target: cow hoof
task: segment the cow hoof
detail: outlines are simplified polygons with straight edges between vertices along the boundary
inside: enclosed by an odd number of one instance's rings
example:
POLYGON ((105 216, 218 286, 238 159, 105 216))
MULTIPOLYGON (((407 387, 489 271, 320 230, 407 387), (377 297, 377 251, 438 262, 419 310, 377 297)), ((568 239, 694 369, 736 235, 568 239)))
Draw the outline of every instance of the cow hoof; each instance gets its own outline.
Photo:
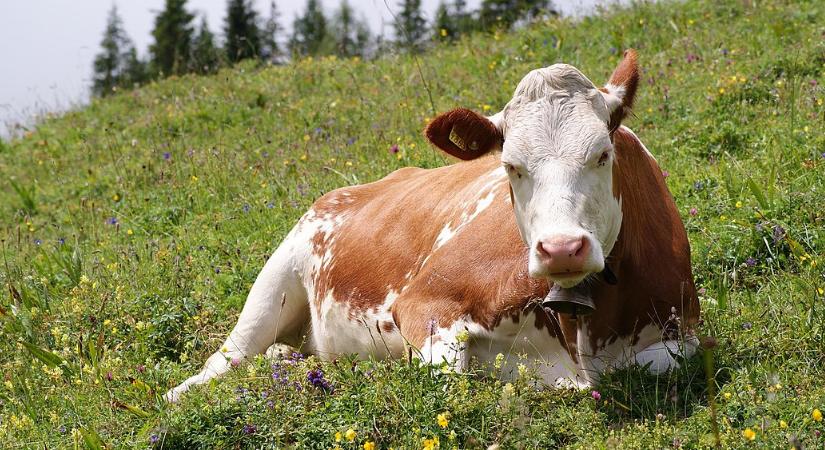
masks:
POLYGON ((569 378, 561 377, 555 380, 555 386, 557 389, 578 390, 585 390, 590 388, 591 384, 586 381, 577 381, 569 378))
POLYGON ((269 359, 284 359, 288 357, 294 353, 299 352, 297 348, 287 345, 288 344, 275 343, 267 349, 265 353, 265 357, 269 359))

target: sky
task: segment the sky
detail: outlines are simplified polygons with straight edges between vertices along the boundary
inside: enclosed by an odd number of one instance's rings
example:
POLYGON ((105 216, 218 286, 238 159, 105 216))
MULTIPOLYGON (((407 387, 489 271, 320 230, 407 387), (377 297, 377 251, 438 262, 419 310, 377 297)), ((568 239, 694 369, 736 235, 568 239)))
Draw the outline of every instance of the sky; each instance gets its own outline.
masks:
MULTIPOLYGON (((147 56, 155 14, 163 7, 164 0, 0 0, 0 136, 8 136, 15 123, 26 123, 34 116, 49 112, 57 112, 81 105, 88 100, 94 55, 98 53, 109 9, 116 4, 127 33, 135 43, 141 57, 147 56)), ((351 5, 367 19, 373 33, 383 29, 386 35, 392 35, 392 12, 398 12, 397 0, 349 0, 351 5)), ((206 16, 210 27, 216 34, 220 34, 227 0, 188 0, 188 10, 206 16)), ((276 0, 276 5, 281 13, 280 24, 289 30, 294 19, 304 8, 306 0, 276 0)), ((565 14, 577 15, 588 12, 599 0, 558 0, 553 3, 565 14)), ((439 0, 422 0, 422 8, 426 16, 431 20, 439 0)), ((270 0, 252 0, 256 8, 263 16, 268 16, 270 0)), ((328 15, 338 6, 340 0, 321 0, 328 15)), ((467 0, 468 10, 476 9, 482 0, 467 0)))

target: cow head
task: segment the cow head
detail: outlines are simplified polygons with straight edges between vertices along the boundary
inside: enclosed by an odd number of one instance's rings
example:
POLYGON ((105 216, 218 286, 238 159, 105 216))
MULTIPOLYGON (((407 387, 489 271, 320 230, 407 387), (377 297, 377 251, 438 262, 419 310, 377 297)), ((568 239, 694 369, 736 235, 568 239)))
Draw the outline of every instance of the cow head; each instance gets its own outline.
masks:
POLYGON ((589 275, 603 271, 605 257, 610 253, 618 237, 622 219, 620 200, 613 192, 612 168, 614 157, 612 135, 632 105, 638 81, 638 72, 635 52, 629 49, 606 85, 599 89, 576 68, 562 63, 531 71, 519 83, 512 98, 502 111, 488 118, 466 109, 458 109, 439 115, 424 131, 431 142, 450 155, 466 160, 475 159, 492 151, 501 150, 501 162, 509 177, 515 215, 521 236, 529 251, 529 272, 532 277, 545 278, 563 287, 575 286, 589 275))

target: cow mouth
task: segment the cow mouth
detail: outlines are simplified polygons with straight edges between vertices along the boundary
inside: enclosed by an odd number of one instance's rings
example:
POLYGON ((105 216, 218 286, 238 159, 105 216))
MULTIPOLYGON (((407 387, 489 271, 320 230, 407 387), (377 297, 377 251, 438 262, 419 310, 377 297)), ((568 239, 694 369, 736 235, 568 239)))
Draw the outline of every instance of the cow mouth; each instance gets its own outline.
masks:
POLYGON ((548 276, 549 280, 554 284, 559 286, 563 288, 571 288, 579 284, 585 277, 586 273, 582 271, 572 271, 570 272, 562 272, 550 273, 548 276))

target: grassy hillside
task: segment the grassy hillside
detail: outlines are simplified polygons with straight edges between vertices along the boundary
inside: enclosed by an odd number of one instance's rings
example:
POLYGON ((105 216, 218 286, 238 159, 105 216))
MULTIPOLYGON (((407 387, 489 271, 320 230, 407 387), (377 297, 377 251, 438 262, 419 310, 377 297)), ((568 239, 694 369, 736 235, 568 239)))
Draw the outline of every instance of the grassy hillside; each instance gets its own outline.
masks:
POLYGON ((0 145, 0 278, 4 294, 0 297, 1 445, 22 448, 110 447, 325 448, 484 448, 497 443, 503 448, 705 448, 713 445, 712 402, 722 445, 733 448, 786 448, 797 443, 808 448, 825 447, 825 424, 815 410, 825 410, 825 109, 825 3, 818 1, 696 1, 639 5, 577 22, 555 20, 513 33, 475 36, 421 56, 420 69, 408 55, 373 62, 328 58, 263 69, 246 65, 209 77, 172 78, 44 122, 25 137, 0 145), (626 46, 638 49, 644 73, 635 115, 628 123, 657 157, 689 231, 703 311, 702 335, 716 338, 710 393, 700 355, 675 373, 655 379, 634 368, 609 374, 593 393, 534 388, 528 374, 510 385, 491 377, 435 373, 404 362, 320 362, 313 358, 275 363, 259 358, 170 407, 158 396, 196 371, 228 333, 263 262, 314 199, 335 187, 374 180, 404 165, 432 167, 449 163, 425 142, 420 130, 435 113, 460 105, 492 113, 504 105, 519 79, 530 69, 558 62, 573 63, 597 83, 605 81, 626 46), (319 368, 333 390, 313 386, 306 373, 319 368))

